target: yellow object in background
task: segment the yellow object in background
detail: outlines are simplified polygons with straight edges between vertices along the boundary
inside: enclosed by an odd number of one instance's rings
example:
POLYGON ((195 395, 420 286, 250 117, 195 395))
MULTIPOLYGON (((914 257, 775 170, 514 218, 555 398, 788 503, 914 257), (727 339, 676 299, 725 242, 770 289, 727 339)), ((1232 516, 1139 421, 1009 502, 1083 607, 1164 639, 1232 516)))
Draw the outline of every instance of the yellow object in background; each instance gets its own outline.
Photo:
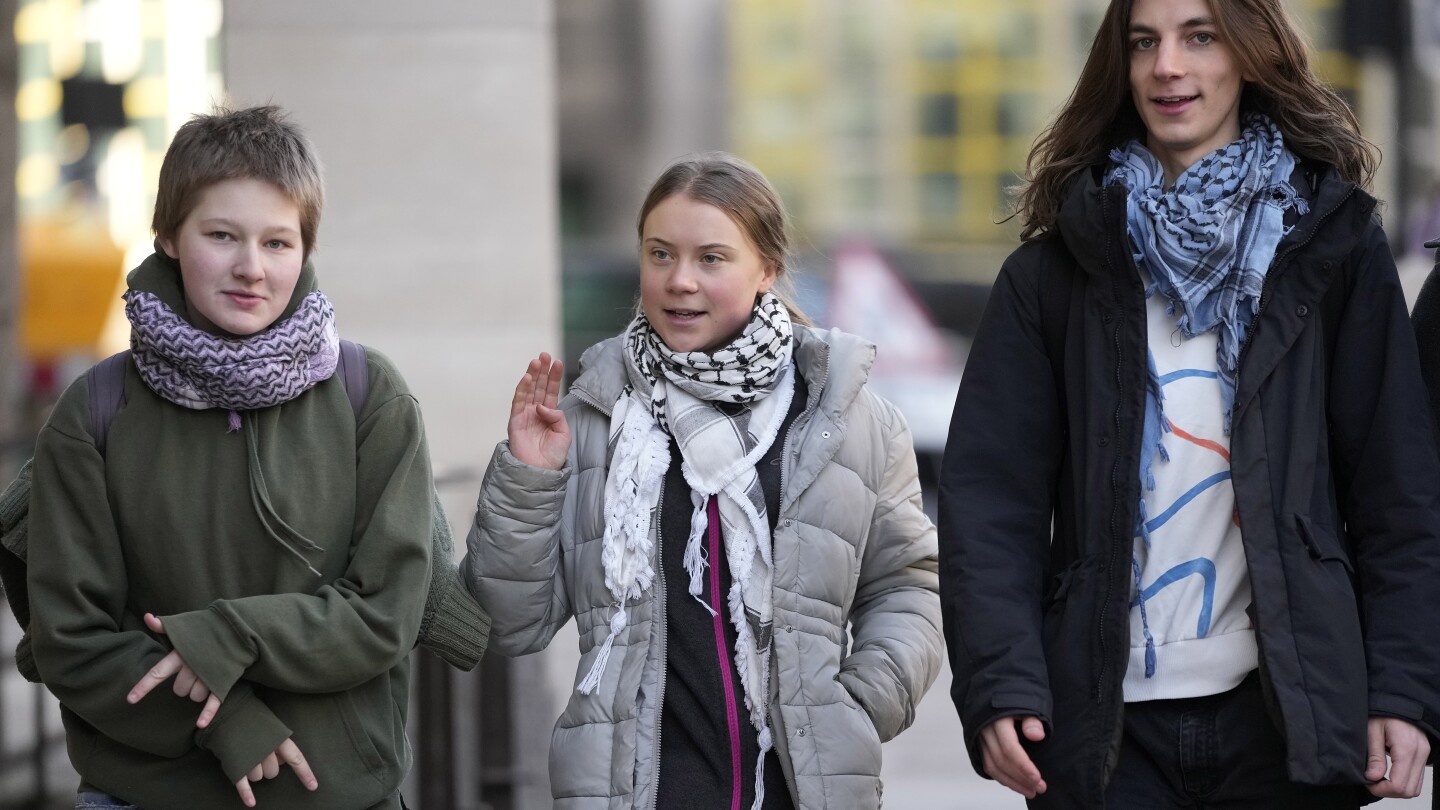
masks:
POLYGON ((73 209, 59 214, 22 220, 20 227, 20 259, 22 275, 20 329, 22 351, 30 361, 51 361, 74 355, 106 356, 114 350, 106 339, 107 325, 124 307, 119 298, 124 288, 124 251, 113 242, 102 217, 84 214, 76 215, 73 209))

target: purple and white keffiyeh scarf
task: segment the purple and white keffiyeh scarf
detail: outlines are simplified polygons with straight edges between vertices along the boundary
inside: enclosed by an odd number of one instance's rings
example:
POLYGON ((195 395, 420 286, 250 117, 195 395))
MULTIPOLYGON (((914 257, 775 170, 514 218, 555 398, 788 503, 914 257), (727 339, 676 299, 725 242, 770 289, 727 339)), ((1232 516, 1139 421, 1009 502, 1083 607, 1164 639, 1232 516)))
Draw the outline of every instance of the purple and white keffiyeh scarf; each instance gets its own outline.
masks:
POLYGON ((292 400, 311 387, 333 375, 338 361, 339 342, 333 307, 320 291, 308 293, 292 315, 256 335, 235 339, 216 336, 192 326, 154 294, 132 289, 123 295, 131 327, 132 356, 143 380, 157 395, 177 405, 192 409, 224 408, 230 411, 230 430, 239 430, 238 412, 272 406, 292 400))

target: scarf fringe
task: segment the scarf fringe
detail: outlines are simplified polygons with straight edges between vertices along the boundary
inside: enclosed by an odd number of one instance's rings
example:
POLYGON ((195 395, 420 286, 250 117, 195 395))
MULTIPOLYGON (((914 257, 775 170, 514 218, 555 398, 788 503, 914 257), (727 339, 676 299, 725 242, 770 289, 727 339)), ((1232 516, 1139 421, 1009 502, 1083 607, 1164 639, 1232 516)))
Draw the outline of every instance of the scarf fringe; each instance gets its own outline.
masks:
POLYGON ((617 606, 616 613, 612 616, 609 634, 600 647, 590 671, 577 687, 577 691, 581 694, 588 695, 595 691, 601 681, 616 639, 626 626, 628 619, 624 604, 617 606))
POLYGON ((773 746, 772 730, 767 726, 758 733, 759 753, 757 760, 754 792, 756 796, 750 810, 762 810, 765 796, 765 782, 764 778, 765 772, 766 757, 773 746))
POLYGON ((692 487, 691 496, 693 509, 690 530, 686 545, 682 563, 689 576, 688 593, 713 617, 719 614, 703 597, 704 577, 710 564, 708 545, 704 541, 704 536, 708 526, 708 497, 692 487))

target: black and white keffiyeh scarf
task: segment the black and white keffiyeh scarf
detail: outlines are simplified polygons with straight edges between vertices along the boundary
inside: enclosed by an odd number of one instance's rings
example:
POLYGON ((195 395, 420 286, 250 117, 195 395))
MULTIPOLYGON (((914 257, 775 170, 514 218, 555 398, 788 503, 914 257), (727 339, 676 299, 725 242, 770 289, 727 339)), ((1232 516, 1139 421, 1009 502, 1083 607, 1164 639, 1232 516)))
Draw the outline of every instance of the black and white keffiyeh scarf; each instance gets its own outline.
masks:
POLYGON ((773 568, 772 543, 763 490, 754 466, 776 440, 794 395, 793 327, 784 304, 769 292, 761 298, 740 337, 715 352, 676 352, 667 347, 642 314, 624 332, 625 354, 629 383, 612 412, 609 436, 610 463, 605 488, 605 527, 602 552, 606 586, 617 602, 609 634, 577 691, 588 695, 598 687, 615 640, 627 624, 626 601, 641 597, 655 582, 653 565, 660 490, 671 459, 669 444, 672 437, 680 449, 683 474, 692 491, 694 510, 683 562, 690 579, 689 592, 700 601, 708 561, 703 540, 708 526, 707 501, 716 497, 732 587, 726 599, 737 634, 736 658, 750 719, 757 732, 761 755, 756 775, 756 809, 763 801, 764 757, 773 744, 768 717, 773 568))
POLYGON ((320 291, 308 293, 292 315, 256 335, 243 338, 222 338, 192 326, 153 293, 132 289, 123 296, 131 329, 132 356, 143 380, 157 395, 179 406, 192 409, 225 408, 231 412, 230 430, 239 430, 238 412, 272 406, 291 400, 333 374, 338 362, 339 342, 333 307, 320 291))

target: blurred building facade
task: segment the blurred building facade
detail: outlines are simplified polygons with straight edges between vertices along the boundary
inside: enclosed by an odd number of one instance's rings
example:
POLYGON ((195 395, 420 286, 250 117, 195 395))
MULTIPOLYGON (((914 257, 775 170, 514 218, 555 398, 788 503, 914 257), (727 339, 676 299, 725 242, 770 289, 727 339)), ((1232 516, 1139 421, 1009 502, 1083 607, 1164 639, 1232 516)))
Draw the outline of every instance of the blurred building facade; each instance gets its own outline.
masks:
MULTIPOLYGON (((462 537, 489 447, 502 435, 509 391, 529 355, 563 345, 567 361, 627 321, 636 288, 635 215, 648 184, 667 162, 687 152, 726 148, 756 163, 775 181, 795 218, 801 272, 827 284, 847 242, 872 244, 938 324, 960 335, 972 327, 989 284, 1019 232, 1005 217, 1007 188, 1017 181, 1031 142, 1070 90, 1105 2, 1100 0, 566 0, 518 4, 492 0, 400 6, 375 0, 292 3, 280 0, 0 0, 0 75, 0 92, 16 101, 0 118, 0 173, 14 172, 17 194, 0 196, 0 472, 7 480, 35 427, 25 406, 7 401, 47 380, 54 389, 125 336, 111 309, 124 270, 148 247, 148 218, 159 160, 175 126, 225 92, 241 104, 273 101, 291 109, 312 135, 327 166, 329 198, 316 261, 347 335, 385 350, 403 370, 423 404, 443 500, 462 537), (25 250, 64 227, 83 229, 98 247, 78 258, 25 250), (66 308, 63 315, 43 315, 45 294, 66 308), (80 300, 95 300, 100 314, 80 316, 80 300)), ((464 676, 421 661, 412 734, 420 758, 405 793, 427 808, 548 808, 547 739, 576 667, 572 629, 543 654, 510 662, 491 656, 479 673, 464 676)), ((1387 199, 1392 238, 1440 201, 1437 105, 1440 0, 1292 0, 1291 6, 1319 46, 1319 69, 1354 101, 1365 131, 1386 153, 1376 192, 1387 199)), ((0 648, 0 807, 20 807, 42 782, 55 797, 70 788, 52 706, 42 692, 17 682, 0 648)), ((0 647, 14 643, 14 623, 0 615, 0 647)))

